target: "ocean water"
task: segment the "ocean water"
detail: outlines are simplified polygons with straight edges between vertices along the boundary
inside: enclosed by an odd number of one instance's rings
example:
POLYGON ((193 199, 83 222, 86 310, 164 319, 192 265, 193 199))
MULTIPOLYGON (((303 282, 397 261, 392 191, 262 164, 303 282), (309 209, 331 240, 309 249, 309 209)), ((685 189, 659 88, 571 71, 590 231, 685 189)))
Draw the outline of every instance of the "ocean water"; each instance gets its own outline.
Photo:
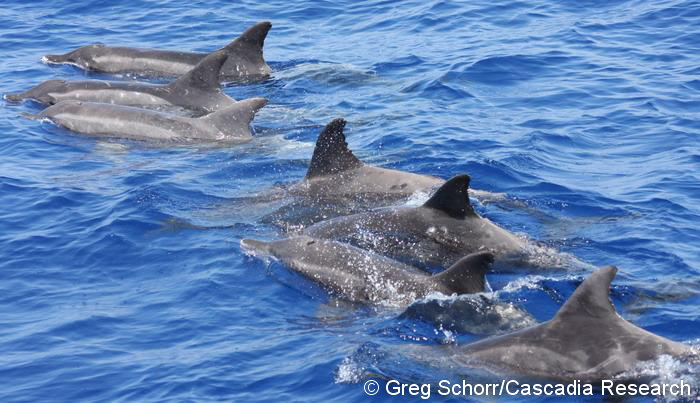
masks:
MULTIPOLYGON (((61 53, 89 43, 209 51, 224 45, 253 23, 265 20, 273 22, 264 53, 275 74, 266 82, 225 88, 234 99, 265 95, 271 102, 254 120, 255 141, 231 148, 176 147, 82 137, 52 125, 24 119, 20 113, 40 111, 38 104, 2 105, 0 112, 0 394, 1 401, 272 401, 366 401, 362 383, 378 374, 422 383, 438 376, 400 353, 411 346, 476 340, 551 318, 587 272, 490 273, 488 302, 432 298, 403 311, 337 306, 320 290, 289 274, 282 266, 246 256, 238 247, 241 237, 273 239, 284 235, 263 219, 272 207, 246 201, 246 197, 303 178, 319 128, 336 116, 348 119, 348 143, 367 163, 447 178, 460 173, 470 173, 474 188, 506 193, 514 205, 478 205, 479 212, 507 229, 574 256, 593 267, 614 264, 620 268, 611 296, 621 316, 650 331, 695 347, 700 339, 700 3, 693 1, 415 1, 132 1, 4 1, 0 14, 0 93, 21 91, 47 79, 105 78, 66 66, 46 66, 39 61, 43 54, 61 53), (492 323, 478 320, 485 309, 495 311, 492 323)), ((685 379, 700 388, 698 368, 665 359, 651 373, 655 381, 685 379)), ((373 399, 404 402, 411 399, 382 393, 373 399)))

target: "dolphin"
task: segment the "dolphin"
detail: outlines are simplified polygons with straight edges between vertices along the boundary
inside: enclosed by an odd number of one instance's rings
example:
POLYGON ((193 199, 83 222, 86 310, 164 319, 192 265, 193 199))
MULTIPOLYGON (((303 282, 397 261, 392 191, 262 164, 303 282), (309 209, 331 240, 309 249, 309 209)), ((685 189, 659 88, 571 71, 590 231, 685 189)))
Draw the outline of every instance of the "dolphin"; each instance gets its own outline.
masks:
MULTIPOLYGON (((206 57, 206 53, 142 49, 125 47, 110 47, 102 45, 90 45, 82 47, 63 55, 46 55, 42 59, 45 63, 54 64, 70 64, 86 70, 115 74, 135 74, 145 76, 180 76, 185 74, 206 57)), ((228 57, 220 72, 220 82, 237 81, 250 81, 266 78, 271 74, 271 70, 264 60, 263 55, 263 49, 264 41, 271 27, 271 23, 266 21, 254 25, 229 44, 220 50, 225 53, 228 57)))
POLYGON ((486 252, 472 254, 463 258, 442 273, 432 276, 418 269, 376 254, 367 252, 347 244, 328 240, 316 239, 306 236, 298 236, 291 238, 269 242, 247 239, 241 240, 241 247, 248 252, 272 255, 294 271, 352 302, 376 305, 382 304, 404 306, 432 292, 438 292, 448 295, 484 292, 485 282, 484 275, 493 260, 493 255, 486 252))
POLYGON ((263 98, 253 98, 236 102, 226 108, 198 118, 184 117, 151 110, 133 107, 80 101, 63 101, 47 108, 38 114, 25 116, 35 120, 47 119, 58 125, 78 133, 95 136, 123 138, 136 140, 186 141, 191 139, 221 142, 243 142, 251 139, 250 123, 258 110, 267 104, 267 100, 263 98))
POLYGON ((225 52, 219 51, 208 56, 183 76, 169 84, 161 85, 121 81, 104 81, 98 80, 78 81, 48 80, 26 92, 17 94, 6 94, 5 99, 12 102, 19 102, 30 99, 43 104, 51 105, 66 100, 72 100, 134 106, 177 106, 205 114, 232 106, 236 102, 220 90, 219 72, 228 57, 225 52))
MULTIPOLYGON (((368 165, 355 156, 348 146, 344 132, 347 122, 341 118, 336 118, 327 124, 318 136, 309 166, 303 180, 287 185, 278 186, 262 192, 255 197, 261 200, 267 200, 289 198, 289 202, 264 217, 263 221, 295 230, 329 218, 356 213, 383 206, 410 198, 414 194, 427 193, 444 184, 445 180, 435 177, 368 165)), ((483 203, 506 200, 504 194, 475 190, 471 190, 469 194, 483 203)))
POLYGON ((333 120, 325 126, 318 137, 305 178, 300 182, 294 185, 289 189, 292 194, 314 195, 329 195, 342 198, 363 196, 374 198, 391 199, 405 198, 420 190, 427 190, 441 185, 444 181, 435 177, 367 165, 360 161, 348 147, 344 131, 347 122, 341 118, 333 120))
POLYGON ((482 251, 492 252, 498 260, 516 263, 521 262, 528 246, 525 241, 477 214, 469 201, 468 190, 470 179, 469 175, 457 175, 446 182, 420 207, 397 207, 387 208, 335 218, 317 223, 306 228, 302 233, 317 238, 338 240, 351 243, 355 245, 398 260, 422 266, 433 266, 446 267, 467 254, 482 251))
MULTIPOLYGON (((442 185, 445 181, 436 177, 367 165, 360 161, 348 147, 344 131, 347 122, 341 118, 336 118, 326 125, 319 135, 315 146, 310 164, 305 177, 302 181, 290 187, 289 191, 293 194, 312 195, 319 197, 323 195, 342 198, 363 196, 371 199, 396 200, 408 197, 419 191, 429 191, 442 185)), ((471 194, 478 198, 490 198, 493 194, 489 192, 472 190, 471 194)))
POLYGON ((663 355, 679 358, 691 358, 693 354, 690 347, 656 335, 636 326, 619 316, 609 298, 610 285, 617 272, 616 267, 606 267, 593 272, 577 289, 551 320, 525 329, 461 346, 455 344, 428 349, 438 354, 441 360, 451 367, 480 369, 499 374, 511 374, 563 381, 595 382, 606 379, 610 380, 629 372, 642 363, 652 361, 663 355))

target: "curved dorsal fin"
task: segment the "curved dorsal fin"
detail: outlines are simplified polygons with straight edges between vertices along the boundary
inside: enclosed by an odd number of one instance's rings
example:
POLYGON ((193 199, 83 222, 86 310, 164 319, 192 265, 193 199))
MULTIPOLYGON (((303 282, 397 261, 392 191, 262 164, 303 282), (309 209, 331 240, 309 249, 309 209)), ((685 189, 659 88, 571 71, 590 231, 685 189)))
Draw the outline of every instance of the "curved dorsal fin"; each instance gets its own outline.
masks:
POLYGON ((346 124, 345 120, 341 118, 337 118, 327 124, 318 137, 311 161, 306 176, 306 180, 314 177, 335 174, 362 166, 362 162, 354 156, 352 152, 348 147, 343 130, 346 124))
POLYGON ((199 119, 213 125, 223 133, 230 134, 235 132, 236 128, 243 126, 247 128, 254 118, 256 113, 268 103, 267 98, 258 97, 242 100, 237 102, 227 108, 218 110, 202 117, 198 118, 199 119))
POLYGON ((222 49, 228 50, 245 45, 256 50, 262 51, 266 37, 272 25, 269 21, 265 21, 256 24, 245 31, 237 38, 225 47, 222 49))
POLYGON ((208 55, 183 76, 172 82, 169 86, 172 88, 177 88, 186 89, 195 88, 208 91, 218 91, 220 87, 220 72, 222 67, 228 58, 228 54, 223 51, 217 51, 208 55))
POLYGON ((441 283, 449 289, 458 294, 464 294, 482 292, 485 288, 485 274, 489 269, 494 260, 494 255, 489 252, 478 252, 467 255, 459 260, 443 272, 433 276, 433 278, 441 283))
POLYGON ((616 315, 616 311, 609 298, 610 286, 617 272, 617 268, 613 266, 609 266, 598 270, 585 279, 583 283, 578 287, 572 295, 556 314, 555 319, 564 319, 568 317, 581 315, 599 318, 603 318, 612 315, 616 315))
POLYGON ((468 190, 470 182, 470 177, 465 174, 453 177, 441 186, 423 206, 441 211, 456 219, 463 219, 468 216, 477 216, 469 202, 468 190))

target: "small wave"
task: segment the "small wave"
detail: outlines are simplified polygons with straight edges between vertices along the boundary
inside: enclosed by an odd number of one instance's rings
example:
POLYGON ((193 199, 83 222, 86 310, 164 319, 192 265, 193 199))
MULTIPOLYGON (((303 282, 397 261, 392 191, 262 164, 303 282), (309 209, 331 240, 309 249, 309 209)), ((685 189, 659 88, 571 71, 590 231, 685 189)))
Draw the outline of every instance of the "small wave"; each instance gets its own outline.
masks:
POLYGON ((512 85, 549 75, 549 70, 560 64, 570 62, 573 58, 560 54, 545 54, 543 55, 519 55, 497 56, 487 57, 476 62, 461 71, 453 71, 444 76, 450 80, 461 80, 465 79, 469 81, 485 84, 502 86, 505 85, 512 85))
POLYGON ((432 293, 424 298, 417 300, 407 308, 398 318, 403 319, 410 319, 419 320, 431 324, 444 334, 444 342, 448 343, 455 340, 453 332, 462 333, 490 335, 515 331, 536 324, 535 319, 529 314, 512 303, 500 301, 495 298, 495 294, 480 294, 444 296, 438 293, 432 293))
POLYGON ((376 73, 350 64, 341 64, 321 62, 315 63, 304 63, 298 64, 276 73, 275 78, 286 81, 292 85, 297 81, 312 81, 321 84, 336 86, 355 86, 367 84, 376 79, 376 73))

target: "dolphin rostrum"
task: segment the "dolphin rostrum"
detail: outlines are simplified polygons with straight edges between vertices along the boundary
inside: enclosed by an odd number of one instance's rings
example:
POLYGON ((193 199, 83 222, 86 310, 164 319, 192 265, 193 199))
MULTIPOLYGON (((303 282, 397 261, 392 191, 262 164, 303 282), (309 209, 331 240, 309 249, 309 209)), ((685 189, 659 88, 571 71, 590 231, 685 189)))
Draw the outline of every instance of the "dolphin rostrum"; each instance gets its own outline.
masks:
POLYGON ((63 101, 46 109, 35 115, 25 115, 31 119, 47 119, 58 125, 79 133, 94 136, 123 138, 137 140, 181 141, 198 140, 231 143, 245 142, 251 139, 250 124, 257 111, 267 104, 267 100, 263 98, 252 98, 236 102, 226 108, 198 118, 184 117, 146 109, 124 106, 90 102, 72 101, 63 101))
POLYGON ((5 99, 12 102, 20 102, 24 100, 33 100, 43 104, 51 105, 66 100, 71 100, 133 106, 176 106, 202 113, 208 113, 231 106, 236 102, 221 90, 219 80, 219 71, 228 57, 226 53, 219 51, 209 55, 187 73, 178 79, 168 84, 161 85, 122 81, 108 81, 94 80, 80 81, 48 80, 26 92, 17 94, 6 94, 5 99))
MULTIPOLYGON (((42 58, 44 62, 52 64, 70 64, 87 70, 115 74, 135 74, 145 76, 180 76, 185 74, 208 55, 204 53, 143 49, 124 47, 110 47, 102 45, 90 45, 82 47, 63 55, 47 55, 42 58)), ((251 81, 268 77, 271 72, 263 57, 263 49, 264 41, 271 27, 271 23, 266 21, 254 25, 225 47, 221 49, 228 57, 220 73, 220 82, 237 81, 251 81)))
POLYGON ((484 275, 493 260, 493 255, 486 252, 472 254, 463 258, 443 272, 432 276, 420 270, 379 255, 367 252, 347 244, 303 236, 299 236, 281 240, 268 242, 246 239, 241 240, 241 248, 253 253, 258 252, 271 255, 296 272, 350 301, 371 304, 406 305, 433 292, 438 292, 448 295, 484 292, 485 282, 484 275))
POLYGON ((494 373, 530 376, 555 380, 591 382, 607 379, 622 378, 640 364, 654 360, 663 355, 681 358, 693 356, 691 347, 661 337, 636 326, 619 316, 609 298, 610 285, 617 272, 616 267, 607 267, 598 270, 589 276, 577 289, 551 320, 522 330, 461 346, 453 345, 430 349, 435 352, 452 367, 484 369, 494 373))

